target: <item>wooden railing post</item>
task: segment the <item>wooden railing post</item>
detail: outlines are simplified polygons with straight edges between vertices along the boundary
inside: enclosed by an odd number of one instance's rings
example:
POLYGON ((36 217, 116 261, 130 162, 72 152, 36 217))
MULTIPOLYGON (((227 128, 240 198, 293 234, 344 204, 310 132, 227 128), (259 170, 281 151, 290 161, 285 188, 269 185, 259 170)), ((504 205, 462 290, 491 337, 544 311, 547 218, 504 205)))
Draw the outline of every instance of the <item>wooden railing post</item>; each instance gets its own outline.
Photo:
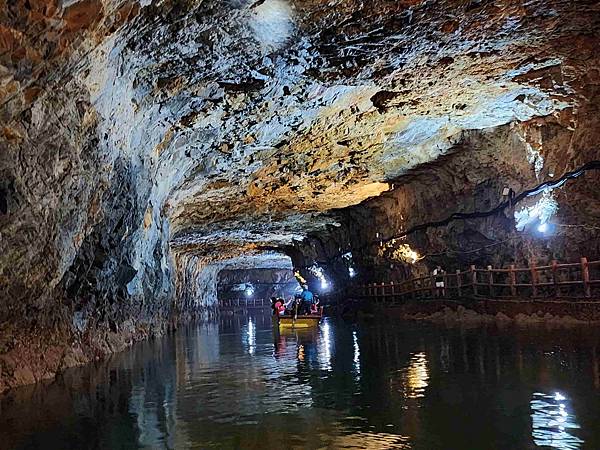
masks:
POLYGON ((493 287, 493 277, 492 266, 490 265, 487 266, 488 274, 488 288, 489 296, 492 297, 494 296, 493 287))
POLYGON ((478 292, 477 287, 477 273, 475 269, 475 265, 471 265, 470 268, 471 276, 471 280, 473 288, 473 295, 476 296, 477 296, 478 292))
POLYGON ((552 265, 552 275, 554 287, 554 292, 555 298, 559 298, 559 292, 558 277, 557 273, 558 269, 558 264, 556 260, 552 260, 551 267, 552 265))
MULTIPOLYGON (((387 284, 383 282, 379 283, 371 283, 355 286, 355 292, 363 293, 363 297, 374 299, 375 303, 394 304, 408 299, 427 298, 428 291, 433 298, 438 291, 435 281, 437 276, 430 275, 423 277, 413 277, 395 284, 392 280, 387 284)), ((541 270, 552 270, 552 283, 548 283, 549 277, 545 275, 542 283, 536 261, 532 259, 528 261, 531 283, 531 298, 537 298, 540 294, 545 295, 545 290, 540 291, 540 287, 553 286, 554 295, 557 299, 561 294, 561 285, 583 284, 585 298, 591 298, 591 284, 597 281, 590 279, 590 263, 586 257, 580 257, 581 281, 574 280, 569 275, 569 282, 561 283, 559 271, 562 267, 574 268, 579 264, 570 263, 562 265, 556 260, 552 260, 550 266, 544 266, 541 270)), ((506 286, 510 288, 510 296, 517 299, 519 288, 517 273, 528 269, 517 269, 513 263, 506 269, 496 269, 496 272, 506 273, 508 277, 508 285, 503 283, 495 284, 494 279, 494 269, 492 265, 487 265, 487 282, 478 283, 477 269, 475 265, 471 265, 468 271, 463 273, 469 274, 474 297, 481 295, 478 285, 484 286, 487 284, 490 298, 495 298, 497 293, 501 297, 504 290, 497 291, 496 286, 506 286)), ((459 299, 465 294, 465 288, 469 287, 469 283, 464 281, 460 269, 456 269, 455 273, 451 274, 443 273, 443 297, 452 297, 455 289, 459 299), (449 282, 453 276, 456 280, 456 286, 449 282)), ((221 300, 220 304, 227 307, 241 306, 242 300, 246 307, 260 305, 265 306, 264 297, 258 302, 253 297, 252 304, 249 298, 234 298, 221 300)), ((521 286, 529 286, 524 281, 521 286)), ((598 263, 592 261, 592 265, 598 263)))
POLYGON ((590 297, 591 295, 590 283, 589 266, 588 261, 586 257, 581 257, 581 266, 582 278, 584 290, 585 297, 590 297))
POLYGON ((511 294, 512 297, 516 297, 517 293, 516 278, 515 267, 512 263, 509 267, 509 282, 510 286, 511 294))
POLYGON ((437 277, 431 276, 430 277, 430 287, 429 291, 430 293, 429 297, 432 298, 436 297, 437 295, 437 289, 435 283, 435 278, 437 277))
POLYGON ((536 265, 535 261, 531 260, 530 259, 529 264, 531 275, 532 295, 532 297, 537 297, 537 285, 536 287, 537 281, 537 272, 536 265))

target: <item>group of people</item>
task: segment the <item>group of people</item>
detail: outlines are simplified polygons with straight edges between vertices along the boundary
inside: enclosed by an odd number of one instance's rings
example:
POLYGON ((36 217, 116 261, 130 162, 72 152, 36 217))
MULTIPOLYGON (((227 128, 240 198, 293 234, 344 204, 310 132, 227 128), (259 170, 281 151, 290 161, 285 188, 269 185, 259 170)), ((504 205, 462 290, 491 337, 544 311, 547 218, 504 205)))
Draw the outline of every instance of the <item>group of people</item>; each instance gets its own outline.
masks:
POLYGON ((318 297, 309 290, 307 285, 302 285, 302 289, 301 293, 297 294, 287 302, 282 298, 271 297, 271 305, 274 315, 298 314, 303 315, 316 314, 318 310, 319 301, 318 297))

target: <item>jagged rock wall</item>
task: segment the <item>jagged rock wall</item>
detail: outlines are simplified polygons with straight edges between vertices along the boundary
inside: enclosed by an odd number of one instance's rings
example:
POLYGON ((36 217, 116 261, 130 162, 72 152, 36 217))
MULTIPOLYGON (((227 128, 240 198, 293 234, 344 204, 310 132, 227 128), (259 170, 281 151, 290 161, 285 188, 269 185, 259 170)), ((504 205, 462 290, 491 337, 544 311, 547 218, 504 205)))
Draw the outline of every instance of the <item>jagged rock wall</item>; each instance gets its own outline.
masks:
POLYGON ((208 317, 216 313, 217 297, 217 279, 219 272, 223 269, 223 264, 215 263, 205 258, 191 255, 187 255, 177 259, 176 286, 175 308, 179 312, 185 314, 199 314, 203 317, 208 317))
POLYGON ((158 106, 141 109, 135 106, 134 67, 145 61, 126 52, 126 27, 115 33, 118 23, 106 28, 108 22, 132 20, 138 8, 106 4, 85 1, 68 7, 15 4, 11 12, 2 11, 2 42, 9 50, 1 55, 7 68, 3 82, 0 166, 2 198, 5 208, 0 216, 2 256, 0 262, 0 390, 50 376, 66 367, 121 349, 136 340, 165 331, 170 322, 199 313, 194 303, 189 310, 173 303, 175 288, 173 256, 169 249, 170 224, 162 208, 177 161, 159 160, 159 151, 154 149, 163 138, 155 132, 162 115, 158 106), (37 50, 47 55, 43 62, 30 60, 37 50), (32 36, 37 32, 42 38, 37 42, 32 36), (15 58, 22 49, 27 53, 15 58))

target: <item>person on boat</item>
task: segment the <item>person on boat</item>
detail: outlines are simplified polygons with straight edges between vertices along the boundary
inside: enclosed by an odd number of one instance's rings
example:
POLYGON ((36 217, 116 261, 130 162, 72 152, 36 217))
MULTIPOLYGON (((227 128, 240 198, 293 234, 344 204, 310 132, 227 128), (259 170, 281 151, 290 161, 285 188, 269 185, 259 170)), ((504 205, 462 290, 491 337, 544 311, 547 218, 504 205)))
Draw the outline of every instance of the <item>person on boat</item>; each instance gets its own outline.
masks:
POLYGON ((314 296, 312 292, 308 288, 308 287, 305 283, 302 287, 302 291, 300 295, 301 300, 301 304, 299 310, 304 314, 310 314, 311 306, 314 300, 314 296))
POLYGON ((314 295, 313 301, 310 307, 310 313, 313 314, 318 314, 319 309, 319 305, 320 301, 316 295, 314 295))
POLYGON ((439 264, 433 272, 433 273, 435 285, 435 294, 437 297, 444 296, 444 276, 445 272, 439 264))
POLYGON ((271 299, 273 311, 273 315, 282 315, 285 311, 285 306, 283 300, 284 299, 272 297, 271 299))
POLYGON ((300 305, 301 299, 299 294, 297 294, 289 300, 289 302, 285 304, 286 311, 285 314, 290 315, 294 315, 298 306, 299 309, 300 305))

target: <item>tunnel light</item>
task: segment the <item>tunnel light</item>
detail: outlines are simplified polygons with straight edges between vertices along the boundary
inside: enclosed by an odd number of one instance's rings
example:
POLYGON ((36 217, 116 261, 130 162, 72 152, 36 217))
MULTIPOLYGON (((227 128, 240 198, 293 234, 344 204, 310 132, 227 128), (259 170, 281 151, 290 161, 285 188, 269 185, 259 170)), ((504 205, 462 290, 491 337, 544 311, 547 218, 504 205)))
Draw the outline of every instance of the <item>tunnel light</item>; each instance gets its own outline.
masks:
POLYGON ((345 264, 347 265, 349 277, 352 278, 356 276, 356 272, 353 266, 353 259, 352 261, 353 256, 351 252, 348 252, 344 254, 343 253, 342 258, 345 264))
POLYGON ((312 266, 308 268, 310 269, 308 269, 320 282, 321 289, 325 290, 329 288, 330 284, 326 278, 323 268, 319 267, 319 266, 315 264, 312 266))
POLYGON ((378 249, 378 256, 388 258, 410 264, 414 264, 424 258, 416 251, 412 249, 408 243, 399 243, 400 240, 405 238, 397 238, 386 242, 384 246, 378 249))
POLYGON ((419 259, 419 254, 415 251, 409 248, 408 247, 407 254, 407 258, 412 264, 416 263, 419 259))
POLYGON ((548 225, 547 223, 543 223, 539 225, 537 229, 540 233, 544 233, 548 231, 548 225))
POLYGON ((530 206, 526 206, 517 211, 514 212, 515 226, 518 231, 523 231, 528 226, 536 221, 539 221, 538 231, 542 232, 539 227, 546 224, 556 213, 558 209, 558 204, 551 191, 544 191, 543 193, 536 203, 530 206))

